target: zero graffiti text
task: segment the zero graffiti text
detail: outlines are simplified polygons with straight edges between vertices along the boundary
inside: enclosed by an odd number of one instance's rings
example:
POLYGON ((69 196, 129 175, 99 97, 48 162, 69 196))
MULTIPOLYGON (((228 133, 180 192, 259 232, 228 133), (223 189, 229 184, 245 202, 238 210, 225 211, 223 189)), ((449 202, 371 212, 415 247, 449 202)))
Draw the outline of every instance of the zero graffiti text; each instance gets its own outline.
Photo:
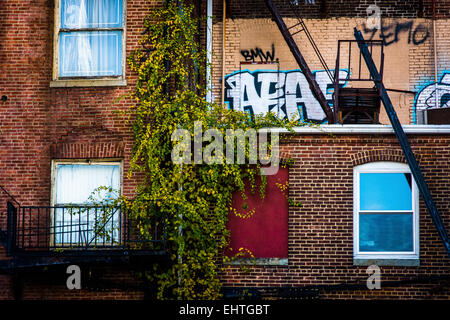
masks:
POLYGON ((403 34, 407 34, 408 38, 408 44, 419 45, 425 42, 430 36, 428 28, 422 23, 416 25, 413 20, 408 21, 404 22, 399 22, 387 24, 381 19, 379 29, 375 28, 368 28, 366 25, 363 30, 365 34, 369 34, 370 36, 368 40, 372 40, 379 30, 379 35, 380 39, 385 40, 385 45, 388 46, 397 42, 400 41, 400 36, 403 34))

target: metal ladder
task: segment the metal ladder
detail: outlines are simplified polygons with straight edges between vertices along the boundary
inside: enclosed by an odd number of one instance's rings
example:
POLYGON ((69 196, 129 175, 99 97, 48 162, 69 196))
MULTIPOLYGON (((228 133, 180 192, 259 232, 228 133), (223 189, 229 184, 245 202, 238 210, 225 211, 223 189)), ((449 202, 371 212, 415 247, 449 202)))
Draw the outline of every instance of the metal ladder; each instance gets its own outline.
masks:
POLYGON ((449 238, 443 223, 424 178, 419 165, 415 157, 402 126, 399 121, 389 96, 382 82, 377 80, 381 80, 381 76, 378 71, 370 53, 367 45, 360 31, 354 28, 354 35, 366 64, 376 86, 381 92, 381 99, 403 152, 425 204, 435 226, 449 256, 450 258, 450 243, 449 238))
POLYGON ((334 78, 320 53, 305 24, 298 14, 297 10, 293 10, 296 16, 298 22, 290 27, 287 27, 280 14, 277 8, 273 3, 272 0, 265 0, 266 5, 271 13, 274 21, 275 21, 287 44, 296 61, 304 75, 308 83, 313 94, 318 101, 327 118, 329 124, 334 124, 336 121, 334 112, 328 103, 323 93, 315 79, 309 67, 294 40, 293 35, 303 31, 306 35, 324 68, 327 72, 333 84, 334 78), (295 28, 300 28, 296 30, 295 28))

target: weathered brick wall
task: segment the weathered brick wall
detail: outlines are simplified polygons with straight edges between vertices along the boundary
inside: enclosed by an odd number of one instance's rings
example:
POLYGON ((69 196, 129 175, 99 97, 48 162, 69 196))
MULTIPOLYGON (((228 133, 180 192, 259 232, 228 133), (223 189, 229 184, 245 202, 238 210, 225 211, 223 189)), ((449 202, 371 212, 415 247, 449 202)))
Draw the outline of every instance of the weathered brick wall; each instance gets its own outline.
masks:
MULTIPOLYGON (((46 206, 50 205, 51 179, 51 159, 116 158, 123 159, 125 174, 129 168, 129 161, 133 142, 131 131, 124 118, 112 113, 118 110, 126 110, 132 103, 129 99, 115 100, 132 90, 135 79, 127 66, 126 73, 128 87, 64 88, 50 88, 49 84, 52 78, 54 19, 54 1, 39 0, 30 2, 8 0, 2 2, 0 33, 0 95, 8 97, 6 101, 0 101, 0 184, 23 205, 35 205, 46 206)), ((22 281, 24 299, 89 298, 123 298, 132 299, 143 296, 141 292, 133 293, 126 290, 116 290, 112 289, 70 292, 65 287, 65 280, 58 285, 34 284, 32 279, 22 281)), ((143 20, 152 8, 162 5, 163 1, 127 0, 126 55, 137 46, 143 29, 143 20)), ((11 277, 0 275, 0 299, 9 299, 13 297, 11 277)), ((6 197, 3 193, 0 197, 0 224, 5 231, 6 217, 6 197)), ((135 182, 124 177, 123 192, 127 195, 133 195, 135 182)), ((5 250, 0 246, 0 259, 5 259, 5 250)), ((117 276, 119 284, 124 276, 122 271, 117 276)))
MULTIPOLYGON (((0 182, 22 205, 49 205, 51 189, 51 159, 104 158, 123 158, 125 173, 128 169, 132 142, 131 133, 123 118, 113 115, 113 111, 127 108, 132 102, 127 100, 115 101, 133 87, 135 79, 127 67, 127 87, 83 88, 50 88, 53 58, 53 36, 54 2, 43 0, 28 2, 5 0, 0 13, 0 96, 7 96, 7 101, 0 101, 0 182)), ((331 194, 326 184, 331 182, 350 189, 351 156, 347 153, 365 152, 367 147, 374 149, 398 149, 396 141, 392 137, 385 141, 384 137, 362 140, 350 137, 327 141, 324 137, 298 137, 290 152, 304 163, 292 171, 292 193, 306 204, 303 209, 292 208, 290 224, 290 266, 284 267, 257 269, 245 277, 236 270, 223 278, 229 283, 234 282, 256 285, 322 283, 348 281, 365 275, 364 269, 351 266, 351 245, 343 241, 351 241, 351 196, 347 189, 331 194), (318 158, 317 152, 335 157, 342 167, 329 167, 323 171, 322 159, 318 158), (330 231, 338 232, 343 242, 339 245, 329 242, 330 231), (320 188, 316 190, 308 180, 317 175, 321 179, 320 188), (327 207, 332 197, 319 197, 320 194, 339 196, 339 201, 333 202, 331 209, 327 207), (328 247, 326 253, 319 250, 322 239, 328 247), (335 262, 338 267, 339 279, 333 273, 335 262), (310 216, 313 209, 321 215, 310 216), (315 232, 304 233, 306 227, 315 232)), ((277 43, 276 52, 285 68, 296 68, 288 51, 261 0, 251 1, 229 1, 230 17, 227 21, 226 74, 237 69, 240 59, 240 50, 259 44, 249 35, 241 40, 242 34, 257 29, 265 38, 262 49, 269 50, 272 42, 277 43), (263 19, 250 21, 249 16, 263 19)), ((322 20, 324 13, 316 8, 310 9, 308 24, 324 55, 330 66, 334 66, 337 35, 352 39, 351 30, 357 21, 348 10, 358 8, 365 15, 365 7, 357 1, 340 1, 341 7, 328 1, 325 7, 329 20, 322 20)), ((45 279, 31 275, 21 279, 24 299, 105 298, 141 299, 144 294, 139 290, 93 288, 69 293, 62 281, 48 285, 45 279)), ((431 186, 441 209, 448 210, 448 176, 442 177, 441 173, 448 173, 448 140, 441 137, 415 138, 415 145, 433 143, 420 149, 423 154, 420 162, 426 166, 426 177, 434 181, 431 186), (441 171, 433 171, 435 164, 441 171)), ((442 273, 449 258, 442 258, 442 248, 422 205, 421 221, 423 258, 421 268, 393 269, 382 270, 392 276, 442 273)), ((429 75, 432 71, 431 36, 422 45, 407 47, 405 54, 410 54, 408 68, 411 81, 404 86, 414 90, 434 79, 429 75)), ((152 7, 162 5, 161 1, 132 0, 127 0, 127 55, 136 47, 143 30, 142 20, 152 7)), ((221 71, 221 1, 214 1, 215 9, 213 73, 214 95, 220 99, 221 71)), ((439 71, 448 69, 447 48, 448 20, 439 20, 439 71)), ((13 299, 12 280, 10 276, 0 275, 0 299, 13 299)), ((126 272, 113 273, 110 269, 105 277, 122 282, 134 279, 126 272)), ((0 224, 5 230, 6 196, 0 196, 0 224)), ((407 10, 397 17, 414 18, 417 1, 411 1, 407 10)), ((132 195, 136 181, 124 180, 123 190, 126 195, 132 195)), ((446 7, 439 3, 439 13, 446 18, 446 7)), ((5 258, 5 249, 0 246, 0 260, 5 258)), ((399 112, 404 122, 411 115, 399 112)), ((316 60, 310 65, 315 69, 320 68, 316 60)), ((426 24, 430 28, 429 20, 414 20, 426 24)), ((307 59, 312 59, 311 51, 305 51, 307 59)), ((405 50, 398 45, 399 53, 405 50)))
MULTIPOLYGON (((366 16, 366 8, 375 3, 374 1, 368 0, 320 0, 310 1, 298 0, 298 7, 302 14, 306 18, 346 17, 351 17, 366 16)), ((376 1, 377 5, 391 17, 416 17, 425 10, 428 10, 428 7, 425 8, 421 0, 405 1, 395 1, 384 0, 380 1, 376 1)), ((246 0, 242 1, 234 0, 229 0, 230 13, 232 18, 253 18, 270 17, 265 5, 264 0, 246 0)), ((292 16, 293 14, 288 0, 274 0, 272 1, 279 9, 280 13, 284 16, 292 16)), ((445 6, 438 7, 442 10, 445 6)))
MULTIPOLYGON (((418 18, 422 17, 429 18, 433 16, 433 0, 413 0, 409 1, 395 0, 382 0, 378 1, 366 0, 316 0, 312 1, 306 0, 298 0, 298 7, 303 17, 308 18, 347 17, 365 17, 367 14, 367 8, 376 3, 376 5, 382 9, 384 16, 396 18, 418 18)), ((269 18, 270 14, 267 11, 264 0, 227 0, 228 6, 230 13, 230 18, 269 18)), ((436 18, 447 18, 450 8, 450 1, 446 0, 436 0, 436 18)), ((288 17, 293 15, 289 1, 291 0, 271 0, 279 9, 282 15, 288 17)))
MULTIPOLYGON (((0 28, 0 38, 1 42, 0 59, 2 70, 0 77, 1 96, 7 96, 7 101, 1 101, 0 123, 1 133, 0 169, 2 173, 0 181, 20 202, 27 205, 48 203, 49 188, 50 162, 51 158, 83 158, 88 156, 93 158, 124 157, 126 172, 132 143, 131 131, 123 119, 112 112, 125 109, 133 103, 126 99, 115 101, 132 90, 135 79, 127 66, 126 74, 128 87, 78 88, 50 88, 49 83, 51 79, 53 58, 53 21, 54 11, 53 2, 45 1, 37 1, 25 4, 12 0, 3 2, 3 9, 0 15, 3 22, 0 28)), ((154 6, 161 5, 162 1, 127 0, 127 55, 137 46, 143 30, 143 19, 154 6)), ((125 185, 125 190, 128 194, 133 189, 125 185)))
MULTIPOLYGON (((405 162, 397 140, 393 135, 338 135, 331 137, 325 135, 297 135, 282 143, 281 155, 295 159, 295 163, 289 170, 289 197, 296 201, 302 202, 303 208, 289 206, 288 256, 289 262, 287 266, 251 266, 249 271, 232 266, 223 276, 225 285, 251 287, 331 285, 365 283, 368 276, 366 272, 367 267, 353 266, 353 166, 374 161, 384 161, 405 162)), ((408 284, 393 288, 383 287, 383 282, 406 280, 423 277, 449 274, 450 261, 422 200, 420 204, 420 267, 381 267, 382 290, 358 290, 320 291, 320 296, 330 298, 423 298, 450 299, 450 287, 444 282, 417 284, 408 284)), ((450 136, 410 135, 409 138, 446 229, 450 229, 450 200, 448 196, 450 186, 448 182, 450 173, 450 136)))
POLYGON ((450 1, 446 0, 440 1, 442 0, 423 0, 423 11, 424 17, 429 17, 429 18, 433 17, 433 1, 435 4, 435 14, 436 18, 447 18, 450 11, 450 1))
POLYGON ((22 289, 22 299, 27 300, 141 300, 148 297, 143 288, 143 282, 137 280, 138 278, 133 271, 126 267, 85 266, 81 266, 81 290, 68 290, 66 286, 66 278, 65 269, 61 268, 56 270, 42 271, 38 273, 28 274, 23 274, 18 278, 18 282, 22 289))

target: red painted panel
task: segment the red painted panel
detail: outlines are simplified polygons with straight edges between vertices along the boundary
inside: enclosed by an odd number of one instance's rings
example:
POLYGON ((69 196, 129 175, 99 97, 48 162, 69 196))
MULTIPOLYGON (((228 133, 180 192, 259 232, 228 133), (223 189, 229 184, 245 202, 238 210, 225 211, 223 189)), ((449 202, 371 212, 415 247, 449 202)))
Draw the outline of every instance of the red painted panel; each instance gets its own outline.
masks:
MULTIPOLYGON (((239 214, 244 214, 249 213, 251 209, 255 209, 255 213, 250 218, 244 219, 237 216, 232 212, 230 212, 228 226, 231 234, 230 241, 230 247, 233 251, 227 250, 227 255, 232 256, 238 252, 239 248, 244 248, 249 250, 257 258, 288 258, 288 205, 287 198, 276 184, 280 184, 285 185, 288 180, 288 168, 280 168, 276 175, 267 176, 266 198, 261 199, 258 187, 253 195, 250 191, 249 184, 246 184, 246 191, 247 199, 243 200, 241 194, 237 192, 233 195, 232 204, 239 214), (242 209, 245 201, 248 205, 247 209, 242 209)), ((287 194, 287 190, 283 192, 287 194)))

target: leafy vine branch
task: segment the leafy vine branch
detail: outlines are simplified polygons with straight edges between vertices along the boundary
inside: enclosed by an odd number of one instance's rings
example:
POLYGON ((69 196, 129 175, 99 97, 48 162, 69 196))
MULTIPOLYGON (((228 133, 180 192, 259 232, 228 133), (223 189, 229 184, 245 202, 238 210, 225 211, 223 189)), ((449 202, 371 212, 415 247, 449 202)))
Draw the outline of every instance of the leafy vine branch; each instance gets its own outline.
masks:
MULTIPOLYGON (((225 135, 227 129, 237 130, 258 129, 272 127, 282 127, 291 130, 298 122, 282 120, 270 113, 262 116, 256 115, 250 117, 247 113, 228 109, 205 100, 206 90, 205 82, 202 78, 207 67, 205 51, 199 42, 199 19, 194 17, 193 7, 180 1, 167 1, 162 8, 153 10, 144 23, 145 33, 141 42, 144 49, 135 50, 128 58, 129 67, 137 74, 136 85, 131 95, 135 104, 127 111, 132 123, 134 139, 129 175, 139 173, 143 178, 139 183, 133 201, 124 200, 131 209, 132 218, 143 221, 139 229, 145 234, 151 226, 144 223, 154 217, 164 217, 168 242, 168 250, 171 260, 169 265, 156 265, 144 274, 157 287, 157 297, 161 299, 179 298, 186 299, 216 299, 220 297, 220 274, 227 265, 227 259, 223 253, 228 243, 227 219, 231 209, 231 200, 233 192, 239 192, 245 197, 245 182, 249 181, 254 193, 258 187, 261 197, 265 195, 266 177, 260 176, 262 182, 257 188, 255 181, 260 174, 261 164, 251 165, 222 162, 218 164, 177 164, 170 159, 174 144, 171 138, 174 130, 180 127, 194 133, 194 123, 201 123, 202 129, 215 128, 225 135)), ((244 144, 245 156, 247 160, 250 152, 248 145, 244 144)), ((288 186, 279 186, 285 191, 288 186)), ((222 157, 227 153, 221 152, 222 157)))

